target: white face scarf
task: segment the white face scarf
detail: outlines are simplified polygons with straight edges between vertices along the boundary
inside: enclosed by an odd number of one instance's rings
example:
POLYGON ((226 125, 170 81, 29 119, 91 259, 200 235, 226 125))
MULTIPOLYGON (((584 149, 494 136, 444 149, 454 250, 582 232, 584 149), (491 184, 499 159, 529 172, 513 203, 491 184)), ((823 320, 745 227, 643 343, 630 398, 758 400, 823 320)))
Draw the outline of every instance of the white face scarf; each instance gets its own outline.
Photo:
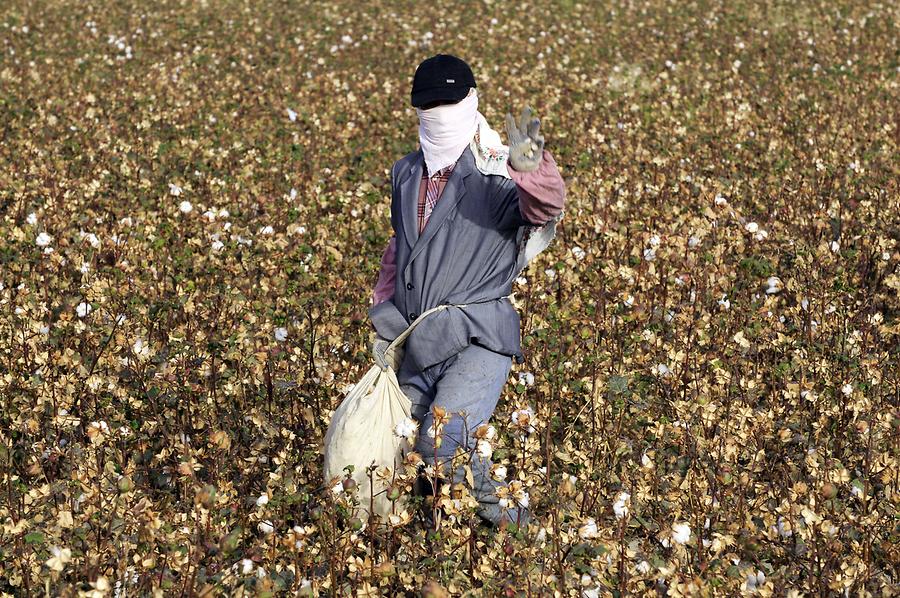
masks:
POLYGON ((469 95, 456 104, 445 104, 426 110, 415 108, 419 121, 419 139, 423 152, 429 177, 439 170, 456 162, 475 134, 478 124, 478 99, 475 88, 470 88, 469 95))

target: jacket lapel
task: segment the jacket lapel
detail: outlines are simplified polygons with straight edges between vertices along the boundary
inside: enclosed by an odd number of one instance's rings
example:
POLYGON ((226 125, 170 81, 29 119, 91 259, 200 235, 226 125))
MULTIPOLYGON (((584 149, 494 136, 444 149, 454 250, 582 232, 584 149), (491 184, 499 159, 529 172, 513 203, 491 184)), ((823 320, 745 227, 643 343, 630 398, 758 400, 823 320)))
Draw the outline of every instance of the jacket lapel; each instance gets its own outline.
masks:
MULTIPOLYGON (((411 263, 435 235, 437 230, 467 192, 465 180, 471 173, 474 165, 474 157, 467 145, 448 179, 444 189, 431 214, 421 235, 414 245, 409 259, 407 263, 411 263)), ((409 202, 412 206, 414 226, 417 230, 417 210, 418 194, 409 202)), ((422 173, 421 162, 418 171, 418 178, 421 179, 422 173)))
POLYGON ((418 220, 417 209, 419 189, 423 173, 423 154, 420 148, 413 159, 407 172, 407 177, 401 182, 400 186, 402 213, 402 223, 406 240, 410 248, 414 247, 418 239, 418 220))

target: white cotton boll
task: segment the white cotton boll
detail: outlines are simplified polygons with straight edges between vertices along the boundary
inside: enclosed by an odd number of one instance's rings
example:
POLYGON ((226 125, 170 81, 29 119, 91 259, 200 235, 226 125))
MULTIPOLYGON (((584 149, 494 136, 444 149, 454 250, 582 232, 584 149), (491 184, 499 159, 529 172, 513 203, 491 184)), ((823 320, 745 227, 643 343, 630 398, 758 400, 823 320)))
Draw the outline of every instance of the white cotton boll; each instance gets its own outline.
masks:
POLYGON ((189 201, 185 200, 180 203, 178 207, 179 211, 184 214, 189 214, 193 209, 192 205, 189 201))
POLYGON ((295 188, 291 188, 289 195, 290 199, 292 200, 296 199, 297 195, 297 191, 295 188))
POLYGON ((671 372, 667 365, 661 363, 656 365, 652 369, 653 373, 661 377, 669 376, 671 372))
POLYGON ((201 215, 205 218, 210 222, 211 222, 215 221, 216 217, 216 212, 211 210, 207 210, 201 215))
POLYGON ((728 300, 726 295, 723 295, 717 302, 719 306, 720 306, 725 310, 729 310, 731 306, 730 300, 728 300))
POLYGON ((786 526, 783 518, 780 516, 776 524, 773 528, 781 537, 790 537, 793 533, 791 529, 786 526))
POLYGON ((86 261, 84 261, 80 267, 79 270, 82 274, 87 274, 90 270, 90 263, 86 261))
POLYGON ((242 574, 246 575, 251 573, 253 571, 254 565, 253 561, 249 559, 244 559, 240 561, 242 574))
POLYGON ((269 498, 267 494, 261 494, 256 500, 256 506, 263 506, 269 503, 269 498))
POLYGON ((833 240, 830 244, 830 250, 834 253, 838 253, 840 250, 840 244, 837 240, 833 240))
POLYGON ((716 206, 723 206, 727 204, 728 203, 726 198, 720 194, 716 194, 715 199, 714 197, 714 202, 716 206))
POLYGON ((629 308, 633 306, 635 298, 631 295, 628 295, 624 301, 625 306, 629 308))
POLYGON ((576 259, 580 261, 583 260, 586 254, 584 250, 580 247, 577 246, 572 249, 572 253, 575 258, 576 259))
POLYGON ((644 453, 641 458, 641 463, 643 467, 648 468, 652 467, 653 463, 649 456, 645 453, 644 453))
POLYGON ((507 475, 507 469, 505 465, 494 465, 492 468, 492 475, 494 479, 501 481, 505 480, 507 475))
POLYGON ((516 502, 519 506, 526 508, 529 506, 530 501, 530 497, 528 492, 523 491, 515 496, 516 502))
POLYGON ((700 243, 701 241, 699 237, 692 235, 691 235, 688 241, 688 244, 689 248, 693 248, 697 247, 700 243))
POLYGON ((776 294, 780 292, 783 288, 783 284, 780 278, 776 276, 772 276, 767 279, 767 283, 768 287, 766 290, 766 294, 776 294))
POLYGON ((544 271, 545 276, 551 281, 555 280, 555 279, 557 275, 556 271, 552 268, 549 268, 544 271))
POLYGON ((672 532, 672 538, 676 543, 685 544, 690 540, 691 534, 691 529, 688 523, 680 522, 673 525, 672 532))
POLYGON ((29 225, 36 225, 38 220, 37 217, 36 213, 32 212, 27 216, 26 221, 29 225))
POLYGON ((224 244, 220 241, 219 240, 215 240, 211 245, 212 249, 217 252, 222 250, 224 248, 224 244))
POLYGON ((599 537, 599 532, 598 527, 594 518, 588 518, 580 527, 578 531, 579 536, 583 539, 589 539, 599 537))
POLYGON ((297 112, 289 108, 287 110, 289 120, 292 122, 296 121, 297 116, 297 112))
POLYGON ((643 251, 643 259, 646 261, 651 261, 655 260, 656 256, 655 249, 651 248, 648 248, 643 251))
POLYGON ((270 225, 266 225, 268 226, 262 227, 259 231, 259 233, 265 235, 272 235, 274 232, 274 228, 270 225))
POLYGON ((331 488, 331 490, 333 494, 339 494, 344 491, 342 480, 338 480, 335 485, 331 488))
POLYGON ((280 342, 286 341, 288 335, 287 329, 283 327, 276 327, 274 333, 275 339, 280 342))
POLYGON ((146 342, 141 338, 137 338, 132 347, 134 353, 139 357, 145 357, 150 355, 150 349, 146 342))
POLYGON ((646 574, 650 572, 651 566, 648 561, 642 560, 636 567, 637 571, 642 574, 646 574))
POLYGON ((655 234, 650 237, 649 242, 650 246, 655 248, 659 247, 659 246, 661 242, 661 238, 657 235, 655 234))
POLYGON ((88 233, 84 235, 84 239, 86 239, 92 248, 97 249, 102 245, 98 238, 94 233, 88 233))
POLYGON ((612 506, 616 517, 620 519, 628 515, 629 510, 627 503, 630 497, 630 494, 626 492, 621 492, 612 506))
POLYGON ((40 247, 46 247, 53 241, 53 237, 45 232, 41 232, 37 237, 35 243, 40 247))
POLYGON ((258 530, 262 533, 266 535, 273 533, 274 529, 272 522, 268 520, 263 520, 258 525, 258 530))
POLYGON ((90 304, 85 302, 81 302, 76 308, 76 312, 79 318, 84 318, 90 314, 93 308, 90 304))
POLYGON ((413 439, 415 436, 417 431, 418 425, 412 418, 405 418, 397 424, 394 429, 394 434, 400 437, 408 439, 413 439))
POLYGON ((516 410, 511 415, 511 421, 514 425, 523 426, 527 425, 529 433, 534 430, 533 421, 534 423, 534 411, 529 407, 516 410))
POLYGON ((518 378, 520 383, 526 386, 532 386, 535 380, 534 375, 530 372, 520 372, 518 378))
POLYGON ((745 226, 745 229, 752 234, 757 232, 759 229, 758 223, 750 221, 752 222, 748 222, 745 226))
POLYGON ((178 195, 179 197, 182 192, 182 188, 176 184, 172 183, 168 184, 170 194, 177 197, 178 195))
POLYGON ((486 440, 481 439, 476 442, 476 450, 479 455, 484 458, 488 459, 492 456, 493 452, 493 448, 490 442, 486 440))
POLYGON ((853 391, 853 386, 848 383, 843 385, 841 389, 842 393, 846 396, 850 396, 851 395, 853 391))
POLYGON ((764 585, 766 580, 765 574, 761 571, 757 571, 756 573, 752 572, 749 573, 746 580, 746 585, 748 590, 756 589, 764 585))

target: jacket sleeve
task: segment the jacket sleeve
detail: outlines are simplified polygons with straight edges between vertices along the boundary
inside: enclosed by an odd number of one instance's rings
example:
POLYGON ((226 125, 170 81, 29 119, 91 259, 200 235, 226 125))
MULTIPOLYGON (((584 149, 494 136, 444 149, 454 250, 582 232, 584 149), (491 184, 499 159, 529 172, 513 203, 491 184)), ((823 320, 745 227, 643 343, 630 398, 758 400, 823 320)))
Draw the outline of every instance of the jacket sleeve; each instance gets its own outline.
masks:
POLYGON ((566 190, 565 184, 554 159, 548 150, 544 149, 541 162, 536 170, 525 172, 515 170, 507 162, 507 169, 517 188, 519 210, 522 218, 532 225, 541 225, 549 221, 560 213, 564 207, 566 190))
POLYGON ((396 274, 396 237, 392 235, 383 253, 381 261, 381 267, 376 285, 373 291, 372 306, 377 305, 393 297, 396 274))
POLYGON ((503 230, 527 226, 540 226, 551 220, 562 211, 565 201, 565 184, 553 157, 547 150, 543 150, 542 160, 536 170, 525 172, 516 170, 507 164, 507 170, 511 179, 502 178, 496 201, 492 205, 494 219, 499 229, 503 230))

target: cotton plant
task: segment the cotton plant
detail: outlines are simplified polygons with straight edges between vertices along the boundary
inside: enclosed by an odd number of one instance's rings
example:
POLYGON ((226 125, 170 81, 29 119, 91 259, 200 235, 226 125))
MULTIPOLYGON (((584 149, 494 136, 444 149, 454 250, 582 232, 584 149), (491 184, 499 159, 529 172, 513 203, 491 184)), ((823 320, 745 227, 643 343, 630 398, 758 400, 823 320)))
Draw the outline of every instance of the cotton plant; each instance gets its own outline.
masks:
POLYGON ((397 424, 394 429, 394 434, 399 437, 405 439, 407 443, 411 446, 415 443, 415 440, 418 433, 419 424, 413 418, 406 417, 397 424))
POLYGON ((599 538, 600 536, 598 525, 593 517, 588 517, 581 525, 578 530, 578 536, 585 540, 599 538))
POLYGON ((479 456, 488 459, 492 456, 494 448, 493 444, 497 437, 497 432, 493 425, 487 424, 483 424, 477 428, 474 434, 476 441, 476 451, 479 456))
POLYGON ((630 494, 623 491, 617 496, 615 501, 613 504, 613 510, 617 519, 621 519, 626 518, 629 512, 630 494))
POLYGON ((427 436, 433 439, 434 447, 439 448, 443 442, 442 434, 444 426, 451 420, 452 415, 444 409, 437 405, 432 405, 431 411, 432 413, 432 424, 425 429, 427 436))
POLYGON ((507 485, 499 487, 496 491, 499 498, 498 503, 502 508, 511 509, 515 507, 529 507, 530 501, 530 496, 524 484, 519 480, 512 480, 507 485))
POLYGON ((535 424, 537 422, 534 411, 530 406, 524 406, 513 411, 510 418, 512 424, 520 433, 523 437, 531 434, 536 431, 535 424))

